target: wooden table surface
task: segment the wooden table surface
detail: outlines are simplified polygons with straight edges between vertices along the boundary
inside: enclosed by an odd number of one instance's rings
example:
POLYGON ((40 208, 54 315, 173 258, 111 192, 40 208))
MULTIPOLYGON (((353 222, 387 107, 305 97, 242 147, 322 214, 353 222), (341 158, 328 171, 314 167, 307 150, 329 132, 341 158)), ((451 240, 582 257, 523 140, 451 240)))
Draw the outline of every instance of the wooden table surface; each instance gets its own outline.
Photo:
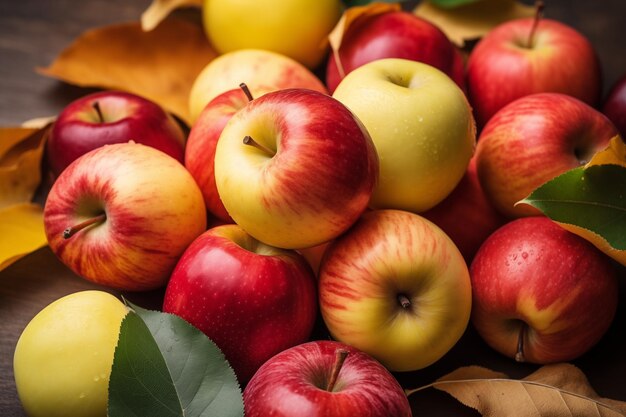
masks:
MULTIPOLYGON (((114 23, 136 20, 150 0, 16 0, 0 0, 0 126, 15 125, 32 118, 57 114, 66 104, 89 91, 46 78, 35 73, 34 67, 48 65, 61 50, 86 29, 114 23)), ((13 381, 12 359, 16 341, 27 322, 42 308, 59 297, 80 290, 98 287, 79 278, 58 261, 47 247, 22 259, 0 273, 0 417, 23 416, 13 381)), ((595 2, 584 0, 546 0, 546 16, 568 23, 587 35, 597 50, 603 67, 605 91, 622 74, 626 73, 626 4, 621 0, 606 0, 595 2)), ((601 396, 626 401, 626 344, 624 334, 626 327, 626 274, 621 267, 620 305, 614 323, 601 342, 585 355, 572 362, 585 372, 591 383, 601 396)), ((513 377, 522 377, 534 370, 536 366, 516 363, 495 353, 484 344, 470 326, 460 342, 443 358, 435 364, 421 371, 397 375, 404 387, 416 387, 428 383, 460 366, 476 364, 507 373, 513 377)), ((474 411, 460 405, 439 391, 429 390, 413 396, 411 400, 416 415, 478 415, 474 411)), ((158 308, 162 294, 158 291, 147 294, 127 294, 130 300, 144 306, 158 308)))

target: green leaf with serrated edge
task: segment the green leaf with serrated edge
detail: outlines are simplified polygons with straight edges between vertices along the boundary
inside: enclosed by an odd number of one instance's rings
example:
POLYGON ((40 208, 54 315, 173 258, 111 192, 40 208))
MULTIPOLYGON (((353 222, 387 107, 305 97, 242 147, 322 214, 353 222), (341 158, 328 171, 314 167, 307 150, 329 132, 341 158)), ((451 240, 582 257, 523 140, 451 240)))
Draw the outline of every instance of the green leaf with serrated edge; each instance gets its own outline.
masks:
POLYGON ((537 208, 550 218, 558 222, 575 225, 591 231, 602 237, 614 248, 618 250, 626 250, 626 168, 616 165, 595 165, 587 168, 581 167, 569 171, 547 182, 517 204, 525 203, 537 208))
POLYGON ((348 8, 351 7, 357 6, 361 6, 376 2, 381 3, 402 3, 407 1, 409 0, 343 0, 344 5, 348 8))
POLYGON ((171 416, 200 417, 216 416, 225 417, 243 416, 243 403, 241 391, 234 372, 217 346, 201 332, 184 320, 172 314, 146 310, 128 303, 132 309, 122 322, 118 344, 116 348, 109 386, 108 417, 167 417, 171 416))
POLYGON ((480 0, 429 0, 430 3, 436 6, 444 8, 452 8, 479 1, 480 0))

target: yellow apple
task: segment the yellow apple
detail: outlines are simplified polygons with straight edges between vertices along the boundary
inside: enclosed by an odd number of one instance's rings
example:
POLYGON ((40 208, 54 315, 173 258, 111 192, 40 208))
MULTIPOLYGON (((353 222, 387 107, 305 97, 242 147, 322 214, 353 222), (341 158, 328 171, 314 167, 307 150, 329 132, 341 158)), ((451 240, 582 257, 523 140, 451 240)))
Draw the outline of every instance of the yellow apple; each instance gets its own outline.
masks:
POLYGON ((14 372, 18 395, 27 414, 31 417, 104 417, 107 413, 108 383, 121 323, 127 312, 126 306, 114 296, 106 292, 93 290, 74 293, 58 299, 39 312, 28 324, 19 338, 14 355, 14 372))
POLYGON ((324 41, 339 19, 342 9, 340 0, 284 0, 277 2, 269 0, 239 0, 235 1, 205 0, 203 6, 203 23, 208 37, 215 48, 221 53, 250 48, 266 49, 286 55, 311 68, 315 68, 325 56, 328 44, 324 41))
POLYGON ((191 117, 195 121, 206 105, 218 95, 226 91, 236 88, 242 83, 246 84, 255 98, 265 93, 286 88, 305 88, 327 93, 326 87, 313 73, 300 63, 284 55, 260 49, 245 49, 223 54, 209 63, 198 75, 193 85, 190 93, 189 102, 191 117))
POLYGON ((374 191, 370 205, 374 208, 400 209, 419 213, 434 206, 445 198, 455 187, 464 175, 474 150, 476 135, 475 125, 470 106, 463 92, 447 75, 433 67, 423 63, 401 59, 381 59, 361 66, 347 75, 338 86, 333 95, 355 113, 368 130, 376 147, 380 161, 379 181, 374 191))

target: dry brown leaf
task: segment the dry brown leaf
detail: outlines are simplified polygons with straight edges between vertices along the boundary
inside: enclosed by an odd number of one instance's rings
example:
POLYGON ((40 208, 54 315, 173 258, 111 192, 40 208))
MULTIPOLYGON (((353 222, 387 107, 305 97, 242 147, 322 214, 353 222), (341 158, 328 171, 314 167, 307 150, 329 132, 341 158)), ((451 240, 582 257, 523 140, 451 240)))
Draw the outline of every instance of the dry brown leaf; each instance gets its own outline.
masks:
POLYGON ((150 31, 157 27, 171 12, 178 8, 191 7, 202 7, 203 0, 152 0, 152 2, 146 10, 141 14, 141 23, 143 31, 150 31))
POLYGON ((434 5, 428 1, 424 0, 413 10, 415 14, 435 24, 446 33, 450 40, 460 47, 465 47, 465 41, 479 39, 497 25, 509 20, 533 16, 535 12, 534 6, 529 6, 513 0, 483 0, 452 8, 442 8, 434 5))
POLYGON ((25 128, 34 129, 40 129, 54 122, 57 116, 44 116, 30 119, 22 122, 21 127, 25 128))
POLYGON ((0 209, 0 270, 2 270, 22 257, 46 245, 47 241, 44 230, 43 221, 43 210, 39 205, 28 203, 24 203, 5 207, 0 209))
POLYGON ((147 98, 157 103, 189 124, 188 96, 197 75, 216 55, 199 25, 181 19, 167 18, 154 31, 144 32, 138 22, 113 25, 87 31, 66 48, 49 67, 37 69, 40 73, 80 86, 124 90, 147 98))
POLYGON ((392 11, 397 11, 401 9, 399 3, 371 3, 367 5, 351 7, 345 10, 337 24, 328 36, 328 41, 337 64, 338 70, 342 78, 346 75, 339 56, 339 51, 344 35, 349 29, 353 25, 360 20, 366 19, 374 16, 392 11))
POLYGON ((476 366, 462 367, 426 386, 406 392, 408 395, 426 388, 434 387, 448 393, 466 406, 476 409, 485 417, 507 416, 512 417, 541 417, 566 416, 585 417, 589 416, 612 417, 623 417, 626 412, 626 403, 600 397, 591 387, 584 373, 571 364, 554 364, 544 366, 521 380, 510 379, 504 374, 476 366))
POLYGON ((41 163, 48 126, 47 124, 44 128, 38 129, 20 127, 8 128, 0 128, 0 209, 14 204, 30 202, 34 196, 35 192, 41 181, 41 163))
POLYGON ((611 139, 606 149, 596 153, 586 165, 585 169, 591 166, 598 165, 608 165, 606 164, 618 165, 626 168, 626 145, 619 135, 617 135, 611 139))

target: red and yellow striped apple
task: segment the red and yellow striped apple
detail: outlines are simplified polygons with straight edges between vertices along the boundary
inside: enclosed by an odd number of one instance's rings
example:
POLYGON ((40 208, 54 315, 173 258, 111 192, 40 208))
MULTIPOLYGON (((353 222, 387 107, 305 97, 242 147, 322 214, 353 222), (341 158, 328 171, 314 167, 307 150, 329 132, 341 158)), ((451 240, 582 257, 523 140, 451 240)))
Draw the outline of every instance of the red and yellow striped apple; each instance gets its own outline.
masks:
POLYGON ((316 318, 317 306, 315 278, 305 259, 294 251, 284 250, 266 245, 253 238, 236 225, 222 225, 209 230, 196 239, 183 254, 175 269, 167 286, 163 306, 164 311, 180 316, 205 333, 223 352, 235 371, 240 382, 245 383, 266 360, 283 350, 308 340, 316 318))
POLYGON ((199 74, 193 84, 189 98, 190 113, 193 121, 197 118, 208 102, 223 92, 236 88, 244 82, 256 96, 273 91, 290 88, 305 88, 327 93, 326 87, 311 71, 298 62, 284 55, 266 50, 256 49, 243 49, 220 55, 209 63, 199 74))
POLYGON ((83 155, 62 172, 50 190, 44 209, 44 226, 49 245, 58 258, 78 275, 96 283, 124 290, 140 291, 158 288, 166 283, 180 256, 189 244, 206 229, 206 211, 201 193, 193 178, 177 160, 151 147, 131 142, 104 146, 83 155))
POLYGON ((542 364, 574 360, 597 343, 609 327, 616 311, 618 300, 618 286, 617 277, 610 259, 584 239, 563 229, 545 216, 517 219, 503 226, 490 236, 481 247, 475 257, 470 269, 473 295, 472 323, 484 340, 494 349, 505 355, 518 360, 542 364))
POLYGON ((378 362, 366 354, 350 346, 332 341, 314 341, 299 345, 284 351, 268 360, 257 372, 246 387, 244 394, 245 416, 250 417, 294 417, 355 417, 408 417, 412 415, 408 400, 402 388, 392 375, 378 362))
POLYGON ((435 225, 417 214, 396 210, 379 210, 366 213, 348 232, 330 244, 321 265, 318 288, 322 316, 332 336, 337 340, 355 347, 369 354, 393 371, 409 371, 423 368, 439 360, 460 338, 468 325, 471 306, 471 292, 468 268, 458 249, 446 234, 435 225))
POLYGON ((402 59, 389 58, 370 62, 354 70, 343 79, 333 94, 335 98, 345 104, 363 123, 372 137, 380 160, 380 171, 379 180, 374 190, 370 205, 377 209, 398 209, 416 212, 422 212, 436 205, 451 193, 463 176, 474 150, 476 133, 471 109, 462 90, 444 73, 433 67, 423 63, 402 59))
POLYGON ((576 98, 562 94, 552 93, 540 93, 523 97, 509 104, 496 113, 481 132, 476 151, 476 161, 479 179, 485 193, 496 209, 510 218, 540 214, 539 210, 527 205, 514 205, 542 184, 558 175, 586 163, 597 152, 606 148, 611 138, 619 133, 606 116, 576 98))
POLYGON ((366 130, 359 121, 343 104, 329 96, 315 91, 303 89, 287 89, 266 94, 252 101, 233 116, 224 129, 218 142, 215 157, 215 176, 218 192, 227 211, 234 221, 255 238, 269 245, 285 248, 304 248, 318 245, 336 237, 350 227, 367 207, 378 173, 378 160, 374 146, 366 130))

